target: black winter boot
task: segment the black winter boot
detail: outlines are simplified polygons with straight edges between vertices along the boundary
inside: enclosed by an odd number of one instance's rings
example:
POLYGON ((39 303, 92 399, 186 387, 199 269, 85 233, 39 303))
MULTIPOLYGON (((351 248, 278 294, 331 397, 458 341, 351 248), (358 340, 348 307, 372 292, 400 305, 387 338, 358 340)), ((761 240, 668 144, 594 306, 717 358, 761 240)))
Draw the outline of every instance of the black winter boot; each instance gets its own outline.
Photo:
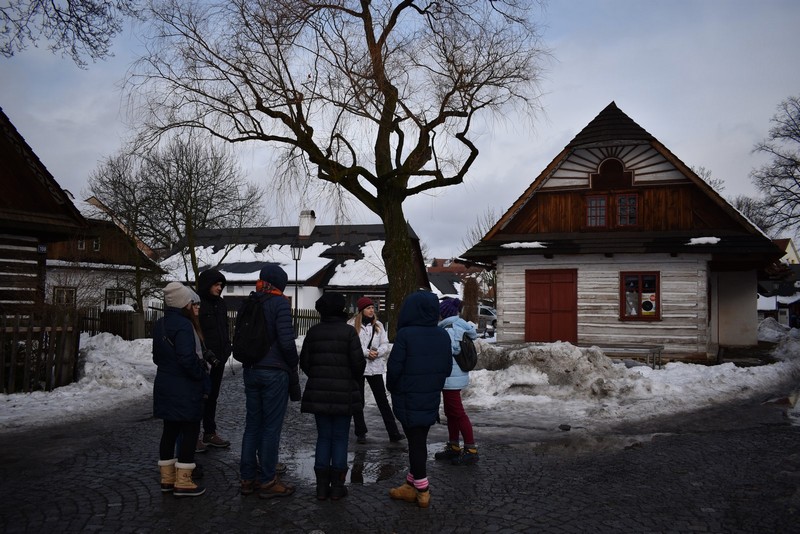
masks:
POLYGON ((345 486, 346 477, 347 473, 347 469, 339 470, 331 468, 330 472, 331 474, 331 487, 330 496, 331 500, 335 501, 347 496, 348 492, 347 488, 345 486))
POLYGON ((314 470, 316 477, 316 496, 318 500, 325 500, 330 496, 331 492, 330 486, 331 482, 330 477, 331 477, 330 468, 321 468, 315 467, 314 470))

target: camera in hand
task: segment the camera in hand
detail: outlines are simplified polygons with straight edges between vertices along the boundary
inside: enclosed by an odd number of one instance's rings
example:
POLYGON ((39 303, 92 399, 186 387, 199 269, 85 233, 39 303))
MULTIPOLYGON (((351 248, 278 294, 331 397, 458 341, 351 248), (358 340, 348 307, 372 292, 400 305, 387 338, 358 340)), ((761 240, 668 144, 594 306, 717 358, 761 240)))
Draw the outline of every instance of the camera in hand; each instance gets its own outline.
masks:
POLYGON ((209 349, 204 349, 202 353, 203 358, 205 362, 206 362, 214 368, 222 363, 216 356, 214 352, 209 349))

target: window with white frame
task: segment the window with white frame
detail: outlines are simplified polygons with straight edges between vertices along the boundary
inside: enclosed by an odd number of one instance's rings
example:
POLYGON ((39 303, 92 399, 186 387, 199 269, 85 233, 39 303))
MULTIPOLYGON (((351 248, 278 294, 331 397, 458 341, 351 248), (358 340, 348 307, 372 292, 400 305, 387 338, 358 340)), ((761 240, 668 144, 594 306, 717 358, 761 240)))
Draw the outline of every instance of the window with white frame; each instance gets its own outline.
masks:
POLYGON ((126 303, 126 291, 119 289, 106 289, 105 295, 106 307, 113 306, 122 305, 126 303))

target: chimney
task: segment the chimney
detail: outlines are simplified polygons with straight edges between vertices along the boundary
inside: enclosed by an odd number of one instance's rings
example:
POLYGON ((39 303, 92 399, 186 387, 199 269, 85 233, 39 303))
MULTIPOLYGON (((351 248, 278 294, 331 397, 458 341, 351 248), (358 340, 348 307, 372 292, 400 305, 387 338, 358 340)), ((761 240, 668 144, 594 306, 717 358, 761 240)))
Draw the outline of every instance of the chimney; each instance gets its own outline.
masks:
POLYGON ((312 210, 303 210, 300 214, 299 230, 298 232, 299 238, 303 239, 309 237, 313 231, 315 227, 315 212, 312 210))

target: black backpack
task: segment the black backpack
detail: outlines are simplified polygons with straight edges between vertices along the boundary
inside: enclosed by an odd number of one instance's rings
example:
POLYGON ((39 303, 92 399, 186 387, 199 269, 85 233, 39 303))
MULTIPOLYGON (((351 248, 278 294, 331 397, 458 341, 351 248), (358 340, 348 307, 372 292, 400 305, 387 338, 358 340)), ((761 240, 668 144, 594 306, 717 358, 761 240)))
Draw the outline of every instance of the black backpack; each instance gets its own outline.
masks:
POLYGON ((263 358, 271 345, 268 332, 263 306, 264 301, 273 295, 251 292, 238 311, 236 318, 232 351, 234 359, 245 365, 253 365, 263 358))
MULTIPOLYGON (((460 352, 453 355, 456 362, 463 372, 468 372, 472 370, 476 367, 478 358, 476 348, 472 339, 468 335, 465 331, 462 338, 459 342, 460 352)), ((446 328, 452 328, 451 324, 446 328)))
POLYGON ((471 371, 476 367, 478 358, 477 355, 477 351, 473 341, 465 331, 459 343, 460 345, 460 352, 454 356, 456 362, 461 369, 465 372, 471 371))

